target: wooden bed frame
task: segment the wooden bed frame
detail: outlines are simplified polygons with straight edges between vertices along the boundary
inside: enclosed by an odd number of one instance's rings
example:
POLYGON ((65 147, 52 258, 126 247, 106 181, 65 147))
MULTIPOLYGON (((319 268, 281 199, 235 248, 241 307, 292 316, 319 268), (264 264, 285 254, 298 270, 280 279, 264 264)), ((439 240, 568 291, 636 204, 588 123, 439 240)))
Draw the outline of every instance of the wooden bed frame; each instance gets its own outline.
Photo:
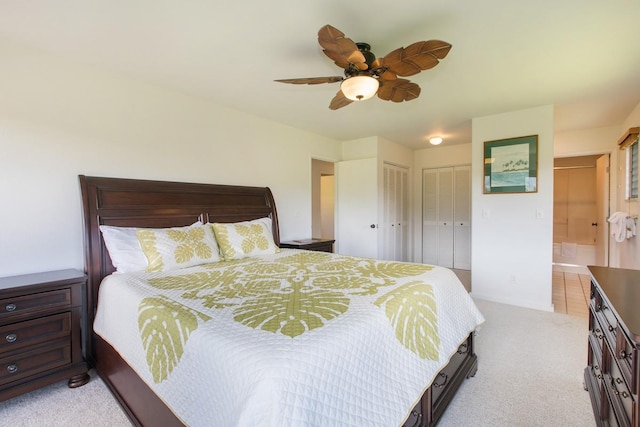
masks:
MULTIPOLYGON (((88 277, 87 292, 87 324, 92 326, 97 306, 99 285, 104 277, 115 271, 99 230, 100 225, 139 227, 168 227, 189 225, 198 220, 205 222, 235 222, 270 217, 273 224, 273 235, 276 245, 280 243, 278 218, 274 199, 269 187, 254 187, 157 181, 96 177, 79 175, 84 215, 85 264, 88 277)), ((91 331, 85 350, 87 359, 107 385, 133 424, 141 426, 182 426, 183 424, 165 404, 127 364, 111 346, 91 331)), ((474 351, 473 334, 470 334, 447 365, 437 376, 405 423, 405 427, 418 426, 422 427, 435 425, 464 379, 475 374, 477 367, 477 357, 474 351)))

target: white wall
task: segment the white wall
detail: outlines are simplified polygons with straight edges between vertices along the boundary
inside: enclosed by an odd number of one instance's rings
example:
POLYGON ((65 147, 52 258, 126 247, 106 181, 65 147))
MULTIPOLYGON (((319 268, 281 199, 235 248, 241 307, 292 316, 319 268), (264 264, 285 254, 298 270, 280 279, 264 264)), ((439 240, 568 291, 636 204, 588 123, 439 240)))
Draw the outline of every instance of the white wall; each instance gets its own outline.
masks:
POLYGON ((473 119, 472 138, 472 283, 473 296, 483 299, 542 310, 552 311, 552 252, 553 186, 553 106, 544 106, 535 108, 473 119), (538 134, 538 180, 536 193, 508 194, 483 194, 483 147, 485 141, 525 136, 538 134), (538 218, 538 211, 543 218, 538 218))
POLYGON ((0 40, 0 276, 4 276, 62 268, 83 268, 82 216, 78 174, 228 184, 270 186, 276 199, 283 239, 311 236, 311 158, 319 158, 336 161, 341 158, 341 143, 333 140, 215 105, 204 100, 58 58, 0 40))

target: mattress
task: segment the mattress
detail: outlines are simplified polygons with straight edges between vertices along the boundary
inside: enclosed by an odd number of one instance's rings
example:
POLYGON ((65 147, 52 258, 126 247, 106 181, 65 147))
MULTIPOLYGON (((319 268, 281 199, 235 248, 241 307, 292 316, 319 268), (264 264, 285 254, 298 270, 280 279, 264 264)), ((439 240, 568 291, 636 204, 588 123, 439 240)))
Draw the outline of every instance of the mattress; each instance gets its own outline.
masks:
POLYGON ((111 274, 101 283, 94 331, 108 342, 185 424, 192 426, 400 426, 440 370, 446 365, 461 343, 485 320, 454 273, 446 268, 418 264, 383 261, 283 248, 279 253, 202 265, 163 273, 111 274))

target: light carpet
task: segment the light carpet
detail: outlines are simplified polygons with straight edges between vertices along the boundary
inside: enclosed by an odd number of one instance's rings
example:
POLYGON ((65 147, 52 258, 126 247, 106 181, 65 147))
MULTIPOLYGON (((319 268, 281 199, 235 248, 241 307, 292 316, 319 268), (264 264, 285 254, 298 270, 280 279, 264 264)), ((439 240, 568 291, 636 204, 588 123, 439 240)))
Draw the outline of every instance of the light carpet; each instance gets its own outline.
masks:
MULTIPOLYGON (((439 427, 482 426, 545 426, 582 427, 595 425, 588 393, 583 388, 582 374, 586 363, 588 325, 586 320, 564 314, 545 312, 478 300, 478 306, 486 318, 486 322, 476 336, 476 352, 479 358, 479 367, 476 376, 464 381, 460 390, 441 419, 439 427)), ((102 381, 91 371, 92 380, 84 386, 76 389, 68 389, 64 381, 0 403, 0 426, 24 427, 91 426, 109 427, 130 426, 129 422, 102 381)))

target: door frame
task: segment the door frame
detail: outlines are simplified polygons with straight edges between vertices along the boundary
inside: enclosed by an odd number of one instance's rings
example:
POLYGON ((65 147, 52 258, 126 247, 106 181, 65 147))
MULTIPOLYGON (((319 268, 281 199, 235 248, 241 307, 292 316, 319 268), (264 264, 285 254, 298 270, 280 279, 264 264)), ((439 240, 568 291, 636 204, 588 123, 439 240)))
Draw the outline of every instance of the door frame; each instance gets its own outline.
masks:
MULTIPOLYGON (((554 155, 553 159, 560 158, 567 158, 589 156, 598 156, 607 155, 609 159, 608 172, 608 182, 606 186, 608 189, 608 203, 605 203, 605 211, 610 213, 612 204, 617 198, 617 190, 615 184, 615 179, 612 179, 612 175, 617 169, 617 156, 615 156, 616 149, 612 150, 579 151, 568 153, 564 153, 561 155, 554 155)), ((606 246, 605 251, 606 255, 605 260, 606 266, 610 266, 613 255, 617 257, 616 246, 611 244, 611 237, 608 231, 609 230, 608 215, 605 219, 606 232, 607 238, 603 240, 606 246)))

